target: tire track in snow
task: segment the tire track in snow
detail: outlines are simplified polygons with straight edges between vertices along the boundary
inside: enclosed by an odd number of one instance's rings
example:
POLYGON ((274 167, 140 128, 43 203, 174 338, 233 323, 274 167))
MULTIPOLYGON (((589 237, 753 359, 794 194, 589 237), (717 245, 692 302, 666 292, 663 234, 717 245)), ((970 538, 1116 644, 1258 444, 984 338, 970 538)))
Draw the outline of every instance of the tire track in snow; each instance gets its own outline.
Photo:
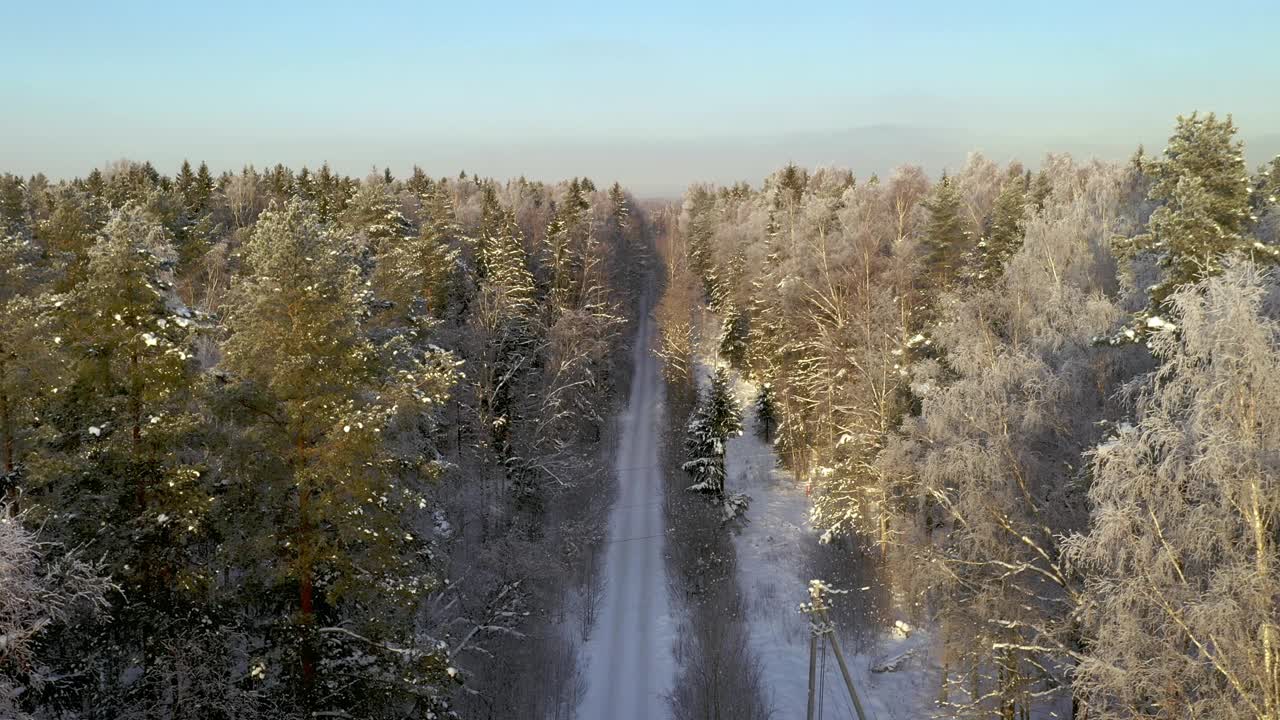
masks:
POLYGON ((604 569, 604 589, 597 621, 586 647, 587 689, 577 717, 581 720, 660 720, 670 715, 665 696, 670 690, 674 674, 673 645, 674 625, 667 591, 664 560, 663 478, 658 465, 657 424, 661 390, 656 357, 649 351, 654 322, 645 311, 638 324, 634 355, 634 369, 627 411, 624 415, 616 468, 629 470, 617 473, 620 491, 610 514, 609 532, 604 569))

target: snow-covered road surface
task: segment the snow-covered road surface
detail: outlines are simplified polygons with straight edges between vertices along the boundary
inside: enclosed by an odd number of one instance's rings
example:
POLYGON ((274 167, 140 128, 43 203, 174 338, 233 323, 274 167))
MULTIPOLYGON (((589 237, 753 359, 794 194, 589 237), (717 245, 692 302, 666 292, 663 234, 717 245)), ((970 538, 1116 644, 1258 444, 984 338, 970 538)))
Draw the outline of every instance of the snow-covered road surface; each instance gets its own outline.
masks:
POLYGON ((603 572, 604 586, 597 618, 586 646, 586 692, 578 714, 579 720, 659 720, 670 716, 665 696, 670 692, 674 675, 673 644, 674 626, 666 584, 664 553, 663 477, 659 467, 657 424, 660 413, 661 387, 657 360, 649 350, 654 321, 644 312, 638 328, 634 354, 634 369, 628 408, 621 419, 620 438, 616 462, 619 492, 611 512, 603 572))

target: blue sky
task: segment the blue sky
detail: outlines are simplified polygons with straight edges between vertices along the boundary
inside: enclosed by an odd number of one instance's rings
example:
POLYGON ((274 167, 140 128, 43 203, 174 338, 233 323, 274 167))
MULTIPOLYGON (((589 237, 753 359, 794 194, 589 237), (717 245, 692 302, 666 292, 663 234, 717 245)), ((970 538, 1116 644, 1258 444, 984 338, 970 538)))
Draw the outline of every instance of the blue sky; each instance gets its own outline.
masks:
POLYGON ((362 173, 374 165, 402 173, 417 161, 437 175, 467 170, 550 178, 579 173, 628 182, 645 192, 671 192, 696 179, 749 179, 786 160, 850 166, 867 173, 894 161, 882 149, 891 144, 905 160, 945 166, 970 149, 1033 160, 1050 148, 1107 155, 1162 141, 1177 113, 1200 109, 1234 113, 1245 139, 1268 151, 1280 131, 1280 57, 1275 50, 1280 2, 877 2, 703 2, 385 3, 260 2, 7 3, 0 13, 0 42, 7 66, 0 74, 0 170, 71 175, 119 157, 148 158, 164 169, 190 156, 222 169, 245 164, 330 162, 346 172, 362 173))

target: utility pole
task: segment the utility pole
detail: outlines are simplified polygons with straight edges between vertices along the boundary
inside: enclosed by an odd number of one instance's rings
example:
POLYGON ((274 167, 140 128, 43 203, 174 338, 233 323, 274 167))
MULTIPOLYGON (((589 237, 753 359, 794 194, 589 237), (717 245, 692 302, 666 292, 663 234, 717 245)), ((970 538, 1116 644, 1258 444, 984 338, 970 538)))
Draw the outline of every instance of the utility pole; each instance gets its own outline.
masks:
POLYGON ((810 635, 809 652, 808 696, 806 720, 815 720, 815 689, 818 634, 811 631, 810 635))
POLYGON ((836 593, 843 592, 832 589, 819 580, 811 580, 809 586, 810 602, 801 605, 800 611, 810 616, 809 627, 811 632, 808 705, 807 720, 814 720, 816 652, 819 637, 825 635, 832 646, 858 720, 867 720, 867 716, 861 704, 832 623, 829 618, 828 611, 830 606, 825 597, 828 592, 836 593))

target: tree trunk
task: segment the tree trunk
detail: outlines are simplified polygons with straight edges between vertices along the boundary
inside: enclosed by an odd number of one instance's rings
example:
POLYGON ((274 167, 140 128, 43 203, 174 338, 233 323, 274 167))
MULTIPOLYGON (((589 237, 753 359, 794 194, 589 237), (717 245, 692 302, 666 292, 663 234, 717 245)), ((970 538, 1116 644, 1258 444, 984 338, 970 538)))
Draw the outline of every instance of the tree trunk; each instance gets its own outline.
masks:
POLYGON ((16 516, 19 512, 19 502, 16 484, 10 487, 9 483, 15 483, 16 456, 12 411, 8 397, 5 393, 0 393, 0 432, 3 436, 3 477, 6 483, 0 496, 0 501, 6 502, 11 516, 16 516))
MULTIPOLYGON (((314 623, 314 585, 310 547, 311 522, 309 514, 310 490, 305 481, 299 485, 298 505, 299 515, 299 552, 301 561, 298 572, 299 606, 304 634, 300 649, 301 672, 304 704, 309 705, 315 676, 315 657, 312 634, 312 627, 314 623)), ((295 471, 300 477, 305 469, 305 441, 300 431, 295 438, 295 471)))
MULTIPOLYGON (((132 419, 131 438, 132 448, 136 457, 140 445, 141 433, 141 417, 142 409, 141 405, 142 383, 138 373, 138 356, 135 348, 130 355, 131 389, 129 402, 132 419)), ((145 512, 147 502, 145 473, 137 471, 135 483, 135 502, 141 512, 145 512)))

